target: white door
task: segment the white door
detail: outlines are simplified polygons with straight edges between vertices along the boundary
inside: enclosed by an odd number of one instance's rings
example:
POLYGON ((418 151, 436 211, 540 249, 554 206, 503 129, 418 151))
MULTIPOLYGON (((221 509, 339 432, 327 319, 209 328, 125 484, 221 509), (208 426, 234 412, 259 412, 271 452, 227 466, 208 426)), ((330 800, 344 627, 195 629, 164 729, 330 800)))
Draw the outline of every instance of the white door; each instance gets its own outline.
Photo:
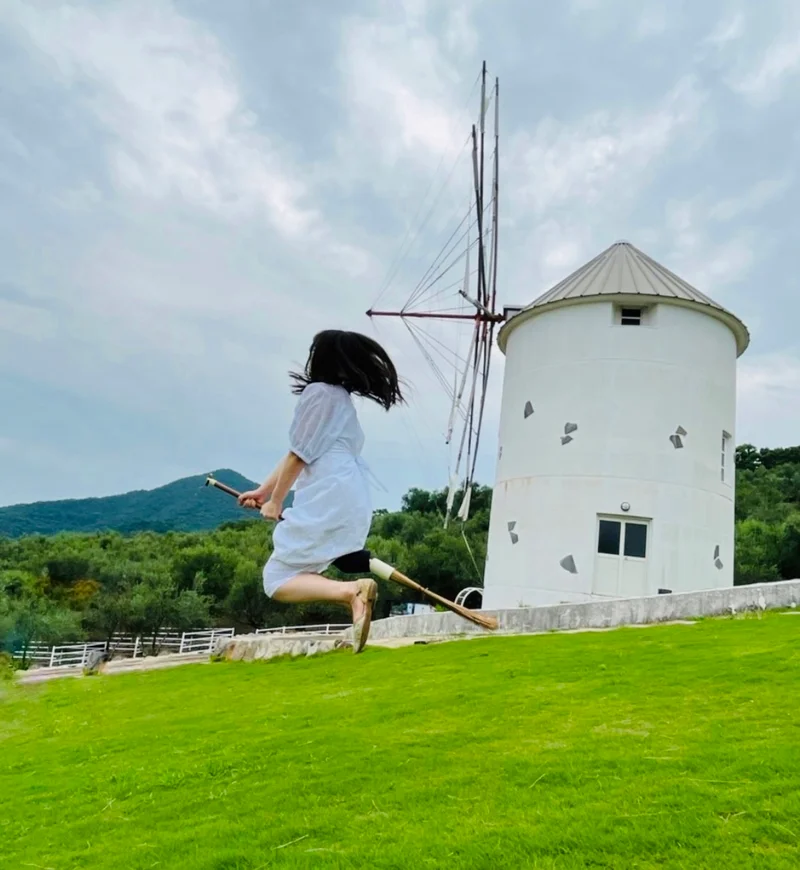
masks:
POLYGON ((647 594, 647 557, 649 530, 649 520, 608 517, 599 517, 596 544, 596 556, 592 592, 596 595, 608 597, 639 597, 647 594))

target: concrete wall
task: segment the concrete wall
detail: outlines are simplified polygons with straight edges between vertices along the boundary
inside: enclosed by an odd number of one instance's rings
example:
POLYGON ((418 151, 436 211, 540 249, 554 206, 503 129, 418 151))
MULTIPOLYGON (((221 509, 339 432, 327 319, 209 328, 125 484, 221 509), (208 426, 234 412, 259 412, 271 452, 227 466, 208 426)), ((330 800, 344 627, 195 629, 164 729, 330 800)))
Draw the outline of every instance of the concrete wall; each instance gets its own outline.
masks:
POLYGON ((597 298, 525 319, 507 338, 497 469, 490 526, 484 600, 486 608, 510 608, 596 600, 600 594, 612 597, 598 575, 610 566, 597 560, 598 516, 645 521, 648 525, 648 547, 644 564, 630 560, 620 569, 617 596, 651 595, 663 588, 677 592, 732 586, 733 580, 735 402, 737 349, 734 335, 725 324, 697 310, 643 296, 653 307, 642 326, 620 326, 615 302, 597 298), (730 460, 725 481, 721 480, 722 431, 729 433, 730 460), (669 438, 678 433, 682 426, 679 449, 669 438))
POLYGON ((481 610, 497 617, 500 627, 495 631, 488 631, 450 612, 427 615, 394 617, 373 622, 370 634, 371 639, 452 635, 461 633, 488 636, 500 634, 537 633, 585 628, 609 628, 617 626, 645 624, 709 616, 721 616, 744 610, 760 610, 796 607, 800 602, 800 579, 795 580, 642 598, 492 611, 481 610))

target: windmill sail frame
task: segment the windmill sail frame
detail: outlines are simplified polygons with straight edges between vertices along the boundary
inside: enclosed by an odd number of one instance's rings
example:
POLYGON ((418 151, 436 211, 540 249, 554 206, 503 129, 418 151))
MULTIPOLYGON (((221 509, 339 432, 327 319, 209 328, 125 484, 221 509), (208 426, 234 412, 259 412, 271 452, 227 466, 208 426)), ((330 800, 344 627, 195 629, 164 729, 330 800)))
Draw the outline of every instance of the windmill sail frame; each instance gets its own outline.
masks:
POLYGON ((451 245, 464 223, 463 219, 414 289, 404 306, 398 310, 377 310, 371 307, 366 313, 369 318, 400 318, 446 390, 451 393, 452 401, 444 443, 451 445, 458 416, 464 425, 455 441, 458 445, 455 463, 450 472, 445 524, 449 523, 459 485, 463 490, 463 499, 455 515, 464 522, 468 518, 486 402, 495 329, 505 318, 504 312, 497 312, 499 162, 499 79, 496 78, 487 103, 487 66, 484 60, 481 71, 480 108, 478 122, 471 125, 472 163, 472 201, 468 210, 466 231, 451 245), (434 357, 436 352, 423 328, 426 320, 470 322, 474 323, 467 355, 455 369, 452 385, 438 370, 434 357), (466 263, 464 280, 456 295, 475 310, 471 312, 437 309, 411 310, 449 271, 463 255, 466 263), (486 137, 486 118, 492 99, 494 103, 494 119, 491 194, 487 205, 485 201, 486 137), (475 292, 470 292, 470 250, 477 247, 477 278, 475 292), (453 255, 462 241, 466 243, 463 254, 453 255), (476 230, 474 242, 471 237, 473 226, 476 230), (485 215, 491 205, 488 223, 485 215))

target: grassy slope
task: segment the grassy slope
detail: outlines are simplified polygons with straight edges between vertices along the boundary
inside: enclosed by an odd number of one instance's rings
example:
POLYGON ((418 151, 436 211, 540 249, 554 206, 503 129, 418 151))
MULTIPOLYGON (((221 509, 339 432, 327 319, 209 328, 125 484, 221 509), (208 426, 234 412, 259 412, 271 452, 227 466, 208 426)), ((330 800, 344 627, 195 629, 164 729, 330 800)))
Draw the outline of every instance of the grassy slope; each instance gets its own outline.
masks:
POLYGON ((103 868, 439 868, 793 868, 800 865, 800 617, 771 614, 762 617, 599 633, 480 640, 391 651, 370 648, 359 658, 347 652, 310 660, 209 665, 13 688, 0 701, 0 867, 103 868))

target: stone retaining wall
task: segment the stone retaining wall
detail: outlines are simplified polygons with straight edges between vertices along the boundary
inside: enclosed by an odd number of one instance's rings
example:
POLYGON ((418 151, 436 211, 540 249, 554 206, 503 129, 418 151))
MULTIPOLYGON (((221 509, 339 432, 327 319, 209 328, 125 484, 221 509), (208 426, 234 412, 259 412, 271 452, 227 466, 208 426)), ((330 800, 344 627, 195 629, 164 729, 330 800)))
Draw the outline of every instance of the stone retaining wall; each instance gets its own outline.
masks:
POLYGON ((781 609, 800 605, 800 580, 785 581, 687 593, 669 594, 643 598, 625 599, 481 612, 495 616, 500 624, 496 631, 488 631, 451 612, 392 617, 372 622, 370 641, 388 638, 437 636, 465 634, 475 635, 522 634, 593 628, 610 628, 618 626, 646 624, 710 616, 719 616, 745 610, 781 609))
POLYGON ((217 654, 228 660, 251 660, 268 659, 284 655, 298 656, 303 655, 308 656, 352 646, 351 639, 351 632, 347 631, 340 634, 314 635, 307 633, 299 633, 295 635, 242 635, 221 641, 216 650, 217 654))

